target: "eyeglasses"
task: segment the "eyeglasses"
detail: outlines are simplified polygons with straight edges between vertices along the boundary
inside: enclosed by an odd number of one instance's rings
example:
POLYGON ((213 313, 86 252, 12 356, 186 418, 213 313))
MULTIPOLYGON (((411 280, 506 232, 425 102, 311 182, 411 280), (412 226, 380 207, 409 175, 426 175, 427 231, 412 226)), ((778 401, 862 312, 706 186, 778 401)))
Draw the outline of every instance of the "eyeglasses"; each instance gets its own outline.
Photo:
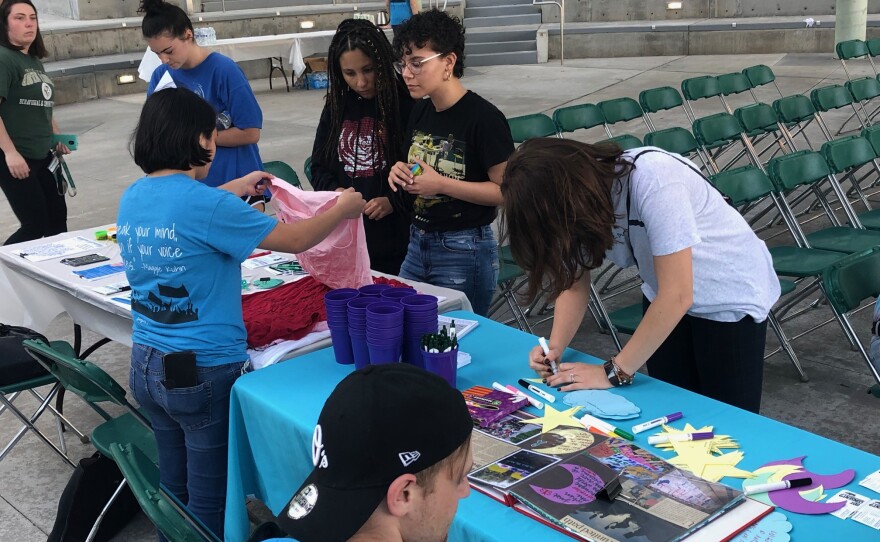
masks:
POLYGON ((433 59, 446 55, 448 53, 438 53, 434 55, 420 60, 412 61, 400 61, 394 62, 393 67, 399 74, 403 75, 405 69, 408 67, 412 75, 417 75, 421 72, 423 64, 433 59))

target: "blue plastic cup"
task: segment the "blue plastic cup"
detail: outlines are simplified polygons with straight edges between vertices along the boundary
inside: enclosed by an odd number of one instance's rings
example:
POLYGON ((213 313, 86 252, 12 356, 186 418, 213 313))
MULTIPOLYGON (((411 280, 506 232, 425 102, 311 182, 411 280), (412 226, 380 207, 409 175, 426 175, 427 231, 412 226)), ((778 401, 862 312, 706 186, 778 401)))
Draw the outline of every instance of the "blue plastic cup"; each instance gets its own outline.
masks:
POLYGON ((347 316, 349 324, 353 323, 362 326, 366 325, 366 307, 371 304, 376 302, 380 298, 374 297, 358 297, 349 301, 347 307, 347 316))
POLYGON ((366 322, 368 327, 372 326, 388 328, 393 327, 402 328, 404 319, 403 308, 399 303, 380 301, 369 305, 366 310, 366 322))
POLYGON ((380 328, 368 326, 366 329, 366 335, 368 339, 378 340, 388 340, 393 339, 398 340, 402 340, 404 334, 402 329, 396 328, 380 328))
POLYGON ((458 348, 448 352, 438 353, 433 353, 422 351, 422 356, 425 369, 445 379, 452 387, 456 387, 457 359, 458 348))
POLYGON ((347 302, 351 299, 358 297, 360 294, 357 290, 349 288, 342 288, 329 291, 324 296, 325 306, 346 306, 347 302))
POLYGON ((385 284, 372 284, 366 285, 358 289, 361 295, 366 296, 380 297, 383 291, 391 288, 391 285, 385 284))
POLYGON ((370 365, 370 356, 366 338, 352 335, 350 340, 350 344, 353 355, 353 359, 356 369, 360 369, 369 365, 370 365))
POLYGON ((402 352, 402 338, 395 340, 391 340, 373 341, 367 340, 367 346, 369 350, 370 364, 375 365, 390 363, 397 363, 400 361, 402 352))
POLYGON ((381 296, 383 300, 386 300, 398 302, 403 298, 418 294, 414 288, 406 288, 400 287, 398 288, 390 288, 386 289, 381 292, 381 296))
POLYGON ((438 300, 435 296, 422 294, 417 294, 412 296, 404 297, 400 301, 407 311, 415 313, 429 311, 436 311, 438 307, 438 300))
POLYGON ((424 369, 424 364, 422 354, 423 352, 421 344, 421 340, 422 334, 414 336, 404 336, 402 358, 403 363, 404 362, 424 369))
POLYGON ((338 329, 330 328, 333 349, 336 361, 340 364, 350 364, 356 362, 353 353, 351 340, 347 329, 338 329))

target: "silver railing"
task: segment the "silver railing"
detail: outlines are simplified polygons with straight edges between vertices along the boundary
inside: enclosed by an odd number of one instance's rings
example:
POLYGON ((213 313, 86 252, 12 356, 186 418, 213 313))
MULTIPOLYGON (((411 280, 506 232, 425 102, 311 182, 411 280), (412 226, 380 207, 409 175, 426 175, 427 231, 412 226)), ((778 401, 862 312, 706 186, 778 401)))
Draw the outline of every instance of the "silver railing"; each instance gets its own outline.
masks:
MULTIPOLYGON (((540 5, 549 4, 556 5, 560 11, 560 19, 559 23, 560 31, 560 64, 564 66, 564 30, 565 8, 565 0, 533 0, 532 5, 540 5)), ((548 44, 548 50, 549 48, 549 42, 548 44)), ((549 50, 548 55, 549 57, 549 50)))

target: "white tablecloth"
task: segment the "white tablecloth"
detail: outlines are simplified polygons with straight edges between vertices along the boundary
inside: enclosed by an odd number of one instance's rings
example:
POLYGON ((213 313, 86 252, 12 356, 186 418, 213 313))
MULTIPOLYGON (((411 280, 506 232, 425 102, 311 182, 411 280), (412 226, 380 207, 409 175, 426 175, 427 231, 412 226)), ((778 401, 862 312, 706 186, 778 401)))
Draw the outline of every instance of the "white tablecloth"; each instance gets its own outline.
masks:
MULTIPOLYGON (((296 78, 300 77, 306 68, 304 57, 314 54, 327 52, 335 30, 328 31, 307 32, 277 35, 248 37, 217 40, 216 44, 203 46, 205 49, 222 54, 237 62, 274 58, 284 58, 290 66, 296 78)), ((157 55, 148 48, 138 68, 139 76, 142 80, 149 82, 153 71, 162 63, 157 55)))
MULTIPOLYGON (((100 249, 87 251, 107 256, 111 260, 90 266, 75 268, 60 263, 60 258, 34 263, 18 255, 22 250, 27 254, 28 248, 61 239, 79 236, 94 240, 94 231, 107 230, 106 225, 28 242, 0 247, 0 322, 16 325, 25 325, 43 333, 57 316, 66 313, 78 324, 114 341, 131 346, 131 314, 129 308, 111 300, 112 295, 107 296, 94 292, 92 288, 125 280, 124 274, 118 274, 91 281, 83 280, 71 272, 75 269, 79 270, 120 261, 118 245, 111 241, 102 241, 100 249)), ((412 285, 420 292, 444 298, 440 304, 440 311, 461 310, 471 311, 472 307, 466 296, 458 291, 393 277, 412 285)), ((331 345, 328 337, 298 349, 286 358, 299 355, 331 345)), ((259 277, 288 278, 271 276, 265 268, 253 270, 242 268, 244 278, 251 280, 259 277)))

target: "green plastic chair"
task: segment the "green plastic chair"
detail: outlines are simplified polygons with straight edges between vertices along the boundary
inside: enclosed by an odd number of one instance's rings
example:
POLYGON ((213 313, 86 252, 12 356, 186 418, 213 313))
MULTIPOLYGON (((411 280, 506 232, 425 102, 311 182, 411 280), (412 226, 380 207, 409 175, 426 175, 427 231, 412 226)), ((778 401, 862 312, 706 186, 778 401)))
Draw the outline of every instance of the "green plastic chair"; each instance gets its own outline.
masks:
POLYGON ((773 133, 777 131, 779 119, 776 112, 770 105, 763 103, 757 103, 737 108, 734 112, 734 116, 739 122, 748 136, 753 137, 760 135, 773 133))
POLYGON ((858 181, 855 177, 856 171, 866 165, 871 166, 871 172, 875 174, 880 173, 880 169, 876 161, 878 156, 870 138, 880 139, 880 126, 864 129, 862 135, 844 137, 826 143, 821 147, 821 152, 833 173, 845 175, 844 179, 850 179, 860 199, 868 211, 858 214, 858 221, 866 228, 872 230, 880 230, 880 209, 874 210, 868 199, 858 185, 858 181))
POLYGON ((507 119, 511 132, 514 143, 521 143, 529 139, 543 137, 558 136, 556 125, 550 117, 544 114, 539 113, 515 117, 507 119))
POLYGON ((838 58, 843 61, 858 58, 869 56, 869 51, 865 41, 858 39, 852 39, 839 42, 835 45, 835 51, 838 58))
POLYGON ((647 146, 653 146, 675 153, 685 156, 695 153, 698 155, 699 145, 693 135, 687 129, 679 127, 675 127, 647 133, 644 138, 644 144, 647 146))
POLYGON ((751 83, 746 75, 741 72, 734 72, 717 76, 718 81, 721 92, 722 95, 726 96, 738 94, 749 91, 752 87, 751 83))
MULTIPOLYGON (((823 124, 830 135, 827 124, 821 114, 850 106, 853 114, 842 123, 836 134, 840 134, 850 119, 856 118, 860 125, 860 129, 866 127, 865 122, 859 114, 855 104, 855 100, 850 92, 845 86, 839 85, 830 85, 812 90, 810 94, 810 99, 817 111, 817 119, 822 126, 823 124)), ((828 140, 833 139, 829 135, 828 140)))
POLYGON ((788 124, 794 124, 807 121, 810 122, 814 120, 817 112, 815 107, 810 99, 803 95, 798 94, 778 99, 773 102, 772 107, 776 112, 779 119, 788 124))
POLYGON ((729 110, 726 102, 721 92, 721 87, 717 77, 709 75, 705 75, 686 79, 681 82, 680 86, 685 103, 684 102, 685 109, 691 122, 696 118, 692 103, 699 100, 713 98, 718 98, 722 106, 725 110, 729 110))
POLYGON ((293 168, 289 165, 282 161, 271 161, 263 164, 264 171, 271 174, 276 177, 284 180, 293 186, 298 188, 302 188, 299 178, 293 168))
MULTIPOLYGON (((823 155, 813 151, 799 151, 791 154, 774 158, 768 163, 768 173, 775 184, 779 195, 782 200, 796 188, 803 186, 817 187, 824 181, 829 181, 835 194, 846 213, 853 227, 837 226, 833 215, 828 215, 834 225, 808 233, 804 237, 809 245, 815 248, 845 253, 859 252, 880 244, 880 232, 864 230, 855 215, 823 155)), ((790 223, 796 221, 790 207, 786 203, 785 207, 790 223)), ((830 211, 830 206, 823 206, 827 215, 830 211)))
POLYGON ((880 55, 880 38, 872 38, 874 39, 869 39, 865 41, 868 51, 869 57, 875 57, 880 55))
POLYGON ((614 143, 623 151, 630 150, 630 149, 642 147, 643 143, 635 136, 627 134, 624 134, 600 141, 599 143, 614 143))
POLYGON ((845 332, 850 340, 858 349, 866 363, 876 383, 871 391, 875 396, 880 397, 880 371, 876 365, 880 360, 872 361, 851 323, 849 317, 865 300, 872 300, 880 294, 880 247, 874 247, 868 250, 846 257, 828 268, 823 275, 823 284, 832 309, 839 315, 845 332))
POLYGON ((593 104, 580 104, 572 106, 564 107, 554 111, 552 119, 559 133, 564 133, 573 132, 580 129, 589 129, 598 126, 604 125, 605 119, 600 108, 593 104))
POLYGON ((696 119, 693 123, 693 134, 699 144, 707 150, 726 146, 733 142, 740 141, 743 133, 743 128, 737 119, 731 114, 722 112, 696 119))
POLYGON ((644 114, 638 102, 631 98, 623 97, 602 101, 597 104, 601 111, 605 120, 605 129, 609 137, 613 137, 614 135, 611 129, 612 125, 637 119, 642 119, 647 129, 651 131, 651 127, 645 119, 644 114))
POLYGON ((109 456, 115 461, 145 514, 161 533, 169 540, 177 542, 219 542, 219 538, 212 534, 194 517, 186 513, 183 508, 160 487, 158 467, 136 446, 125 443, 113 443, 109 450, 109 456))
POLYGON ((311 156, 306 158, 303 167, 305 176, 311 185, 312 181, 311 160, 312 160, 311 156))
POLYGON ((672 109, 676 107, 683 107, 683 100, 678 90, 670 86, 664 86, 641 91, 639 95, 639 103, 642 109, 646 113, 655 113, 660 111, 672 109))
MULTIPOLYGON (((56 410, 51 404, 61 388, 59 381, 50 372, 33 378, 0 386, 0 414, 6 409, 21 422, 22 426, 7 444, 0 453, 0 462, 4 459, 20 441, 28 431, 32 432, 66 462, 70 467, 76 467, 72 460, 67 456, 63 430, 60 424, 62 421, 82 438, 85 443, 89 439, 85 437, 56 410), (59 446, 52 442, 36 425, 37 420, 49 410, 58 419, 57 428, 59 440, 59 446), (13 403, 17 396, 25 392, 30 393, 40 406, 31 415, 27 415, 13 403), (46 395, 41 395, 36 389, 45 386, 52 386, 46 395)), ((69 347, 68 343, 58 343, 59 348, 69 347)), ((70 348, 69 354, 73 356, 73 349, 70 348)))
POLYGON ((752 88, 752 93, 756 102, 758 99, 754 94, 754 89, 760 87, 767 85, 772 83, 781 98, 783 95, 776 82, 775 74, 773 72, 771 68, 765 65, 755 65, 743 69, 742 72, 747 78, 752 88))
POLYGON ((502 257, 499 262, 500 266, 497 282, 498 290, 495 298, 488 312, 489 318, 505 306, 511 311, 512 319, 502 323, 506 325, 514 323, 523 331, 534 333, 523 309, 517 302, 516 293, 527 281, 527 276, 524 270, 513 262, 502 257))

